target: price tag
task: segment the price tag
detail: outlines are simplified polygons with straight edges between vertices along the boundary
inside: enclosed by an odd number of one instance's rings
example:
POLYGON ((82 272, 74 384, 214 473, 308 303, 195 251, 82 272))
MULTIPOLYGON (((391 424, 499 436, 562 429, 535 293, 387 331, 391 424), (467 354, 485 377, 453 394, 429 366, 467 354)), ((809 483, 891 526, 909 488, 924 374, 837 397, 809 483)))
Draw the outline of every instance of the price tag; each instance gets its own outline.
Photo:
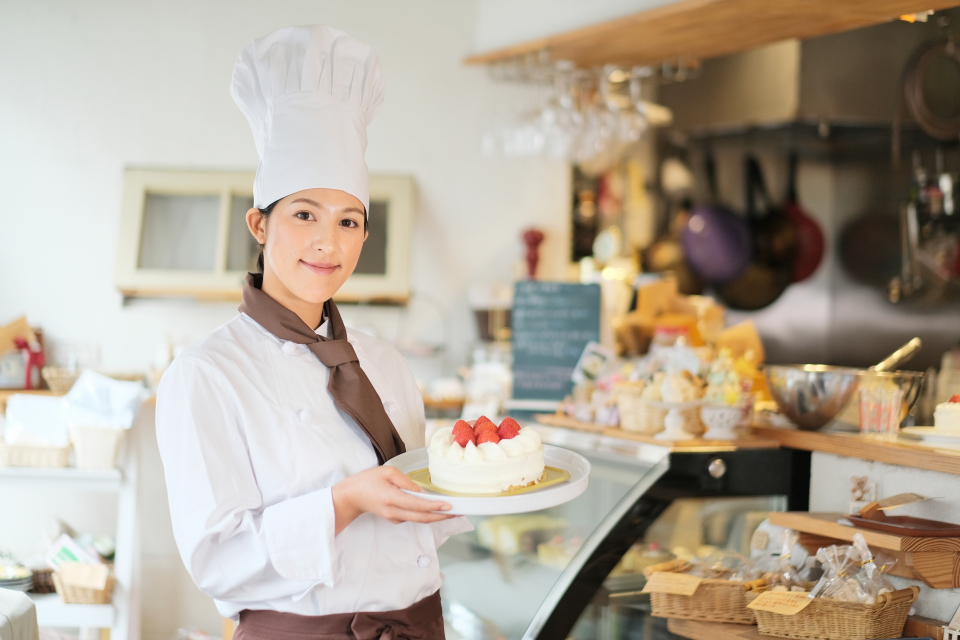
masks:
POLYGON ((702 581, 702 578, 688 575, 670 572, 655 572, 648 578, 642 592, 653 593, 658 593, 690 596, 694 594, 702 581))
POLYGON ((71 562, 67 562, 62 564, 58 571, 60 579, 63 583, 68 585, 102 591, 106 588, 109 571, 106 565, 102 564, 90 564, 71 562))
POLYGON ((948 625, 947 625, 949 629, 956 630, 960 630, 960 608, 958 608, 953 617, 948 625))
POLYGON ((768 591, 761 594, 749 604, 746 606, 751 609, 770 612, 782 615, 795 615, 801 611, 810 604, 811 600, 806 592, 778 592, 768 591))

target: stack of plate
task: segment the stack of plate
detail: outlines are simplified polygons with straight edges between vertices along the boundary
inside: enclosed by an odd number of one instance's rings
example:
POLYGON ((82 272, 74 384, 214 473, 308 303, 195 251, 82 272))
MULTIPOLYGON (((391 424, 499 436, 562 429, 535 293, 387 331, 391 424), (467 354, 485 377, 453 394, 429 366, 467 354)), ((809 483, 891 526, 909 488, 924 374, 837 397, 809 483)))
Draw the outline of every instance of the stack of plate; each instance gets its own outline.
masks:
POLYGON ((4 565, 0 564, 0 588, 2 588, 19 591, 29 591, 33 585, 33 574, 30 570, 18 565, 4 565))
POLYGON ((905 427, 900 430, 901 434, 912 437, 919 437, 923 442, 931 444, 960 446, 960 434, 951 433, 940 430, 930 426, 919 426, 915 427, 905 427))

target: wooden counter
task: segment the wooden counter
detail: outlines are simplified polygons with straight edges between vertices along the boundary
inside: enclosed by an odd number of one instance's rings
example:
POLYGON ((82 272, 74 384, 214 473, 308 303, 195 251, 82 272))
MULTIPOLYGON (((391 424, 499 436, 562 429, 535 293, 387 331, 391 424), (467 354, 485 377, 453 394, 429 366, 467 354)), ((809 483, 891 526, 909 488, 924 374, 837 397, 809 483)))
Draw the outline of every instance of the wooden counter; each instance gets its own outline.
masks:
POLYGON ((666 447, 673 451, 726 451, 749 448, 775 448, 780 447, 824 453, 921 469, 960 475, 960 447, 956 448, 932 445, 901 439, 892 440, 879 437, 862 436, 856 433, 845 433, 805 431, 796 429, 755 426, 749 435, 731 441, 695 439, 683 441, 668 441, 658 440, 651 436, 596 424, 580 422, 568 416, 548 414, 536 416, 537 422, 550 426, 566 428, 666 447))
POLYGON ((700 438, 678 441, 658 440, 652 436, 597 424, 580 422, 568 416, 549 414, 536 415, 536 421, 545 425, 573 429, 668 448, 672 451, 683 452, 730 451, 741 449, 772 449, 780 446, 777 440, 752 434, 732 440, 708 440, 700 438))
POLYGON ((827 433, 768 427, 755 427, 753 431, 756 436, 765 439, 775 440, 783 447, 824 453, 921 469, 960 475, 960 448, 942 447, 899 439, 892 440, 860 435, 855 433, 827 433))

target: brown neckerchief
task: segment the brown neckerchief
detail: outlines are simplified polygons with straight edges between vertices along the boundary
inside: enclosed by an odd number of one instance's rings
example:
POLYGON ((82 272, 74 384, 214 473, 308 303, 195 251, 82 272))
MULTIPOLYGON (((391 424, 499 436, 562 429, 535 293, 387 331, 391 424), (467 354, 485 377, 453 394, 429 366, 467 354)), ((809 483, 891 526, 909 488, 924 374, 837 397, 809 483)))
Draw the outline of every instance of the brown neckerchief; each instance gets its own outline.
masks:
POLYGON ((324 316, 328 319, 333 335, 332 339, 320 336, 295 313, 262 292, 262 274, 248 273, 244 284, 240 311, 246 314, 268 331, 282 340, 306 345, 323 364, 331 369, 327 388, 337 407, 352 417, 369 438, 381 464, 405 451, 405 445, 385 411, 379 395, 361 367, 353 346, 348 342, 346 329, 336 306, 332 299, 324 303, 324 316))

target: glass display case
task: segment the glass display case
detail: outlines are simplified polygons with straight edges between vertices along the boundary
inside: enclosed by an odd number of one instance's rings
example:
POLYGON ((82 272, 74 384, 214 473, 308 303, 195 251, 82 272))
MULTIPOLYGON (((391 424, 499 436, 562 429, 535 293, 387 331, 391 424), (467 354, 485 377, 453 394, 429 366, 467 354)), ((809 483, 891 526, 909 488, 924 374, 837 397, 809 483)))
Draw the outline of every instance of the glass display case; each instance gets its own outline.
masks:
POLYGON ((476 531, 451 538, 439 551, 441 568, 447 579, 441 591, 449 640, 489 640, 671 638, 665 620, 649 617, 649 598, 643 593, 642 568, 679 555, 697 556, 713 549, 733 549, 748 554, 751 534, 771 510, 806 509, 810 454, 782 449, 738 449, 730 445, 679 450, 611 437, 537 425, 546 443, 577 451, 592 463, 590 483, 585 493, 569 503, 541 511, 513 516, 470 517, 476 531))

